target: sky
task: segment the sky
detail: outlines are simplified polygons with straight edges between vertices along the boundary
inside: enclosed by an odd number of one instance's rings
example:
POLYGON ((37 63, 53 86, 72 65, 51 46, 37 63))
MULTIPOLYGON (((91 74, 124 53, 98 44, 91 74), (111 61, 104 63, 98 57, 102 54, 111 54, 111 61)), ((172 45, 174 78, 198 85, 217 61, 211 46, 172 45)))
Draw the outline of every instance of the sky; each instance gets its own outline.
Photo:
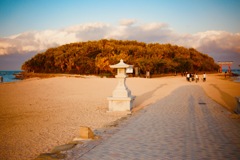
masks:
POLYGON ((38 53, 43 53, 46 49, 69 43, 93 40, 108 39, 135 40, 147 43, 159 43, 163 44, 168 43, 195 49, 214 58, 215 62, 222 61, 233 61, 233 68, 239 68, 240 62, 240 1, 236 0, 0 0, 0 70, 19 70, 24 62, 38 53))

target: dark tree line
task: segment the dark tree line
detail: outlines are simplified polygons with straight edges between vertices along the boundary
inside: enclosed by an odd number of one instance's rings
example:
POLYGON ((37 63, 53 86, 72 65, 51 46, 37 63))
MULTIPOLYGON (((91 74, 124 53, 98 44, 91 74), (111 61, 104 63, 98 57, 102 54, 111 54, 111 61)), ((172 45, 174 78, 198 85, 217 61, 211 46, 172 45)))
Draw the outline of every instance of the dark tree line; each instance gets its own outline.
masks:
POLYGON ((168 44, 150 43, 148 44, 141 42, 125 40, 113 40, 101 39, 103 40, 96 41, 80 42, 63 45, 55 48, 51 48, 44 52, 36 55, 22 65, 22 69, 29 72, 42 73, 67 73, 86 74, 90 74, 113 73, 113 70, 108 66, 110 65, 118 63, 120 59, 123 59, 125 63, 133 65, 139 68, 140 73, 144 73, 149 70, 153 74, 157 74, 173 72, 183 72, 218 71, 218 65, 214 62, 213 58, 205 54, 199 52, 193 48, 185 48, 180 46, 168 44))

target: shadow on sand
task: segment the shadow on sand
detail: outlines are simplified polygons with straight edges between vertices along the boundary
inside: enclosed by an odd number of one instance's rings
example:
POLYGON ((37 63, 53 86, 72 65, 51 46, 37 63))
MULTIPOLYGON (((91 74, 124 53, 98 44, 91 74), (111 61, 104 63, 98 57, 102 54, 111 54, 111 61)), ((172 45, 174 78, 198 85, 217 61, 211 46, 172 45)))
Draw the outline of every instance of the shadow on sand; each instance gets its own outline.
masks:
POLYGON ((148 99, 152 98, 154 93, 159 89, 168 84, 162 84, 160 85, 154 89, 141 95, 136 97, 134 104, 135 103, 134 105, 136 106, 134 108, 137 110, 143 107, 140 107, 140 106, 143 102, 148 100, 148 99))
POLYGON ((227 93, 223 91, 218 87, 214 84, 211 84, 214 88, 218 90, 221 95, 221 99, 224 101, 227 106, 226 106, 229 111, 234 112, 232 111, 236 108, 234 108, 237 104, 234 98, 235 97, 233 97, 227 93))

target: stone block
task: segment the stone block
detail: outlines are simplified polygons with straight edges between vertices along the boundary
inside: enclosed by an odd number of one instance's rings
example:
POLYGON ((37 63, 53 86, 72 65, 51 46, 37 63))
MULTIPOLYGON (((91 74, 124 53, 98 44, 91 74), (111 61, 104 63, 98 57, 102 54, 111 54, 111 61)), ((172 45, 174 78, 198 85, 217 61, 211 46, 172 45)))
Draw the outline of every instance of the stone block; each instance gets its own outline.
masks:
POLYGON ((109 111, 131 111, 131 110, 133 107, 133 102, 135 98, 135 96, 130 96, 132 97, 108 97, 109 105, 109 111))
POLYGON ((85 126, 81 126, 80 129, 80 138, 85 139, 94 139, 94 134, 90 128, 85 126))

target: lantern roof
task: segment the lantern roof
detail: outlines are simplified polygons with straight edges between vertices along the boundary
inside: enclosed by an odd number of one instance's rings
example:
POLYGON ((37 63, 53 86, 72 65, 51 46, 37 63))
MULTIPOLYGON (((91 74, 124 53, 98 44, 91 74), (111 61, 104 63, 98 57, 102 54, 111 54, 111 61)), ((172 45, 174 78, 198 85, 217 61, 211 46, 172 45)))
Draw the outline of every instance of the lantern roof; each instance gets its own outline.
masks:
POLYGON ((129 65, 125 63, 123 63, 125 62, 121 59, 119 63, 114 65, 110 65, 110 68, 127 68, 131 65, 129 65))

